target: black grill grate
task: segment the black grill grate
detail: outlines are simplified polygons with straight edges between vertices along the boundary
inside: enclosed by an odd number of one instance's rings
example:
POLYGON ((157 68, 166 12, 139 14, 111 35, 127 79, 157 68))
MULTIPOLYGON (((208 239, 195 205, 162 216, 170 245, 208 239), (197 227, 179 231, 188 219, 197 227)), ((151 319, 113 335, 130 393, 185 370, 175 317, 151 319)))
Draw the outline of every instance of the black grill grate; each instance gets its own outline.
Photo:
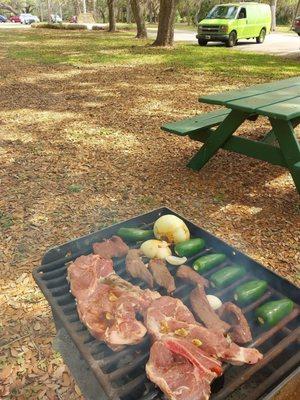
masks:
MULTIPOLYGON (((148 336, 136 346, 129 346, 116 354, 103 343, 93 338, 79 320, 74 299, 69 290, 69 285, 66 279, 67 264, 79 256, 92 253, 92 243, 111 237, 121 226, 150 227, 159 216, 170 213, 177 214, 167 208, 161 208, 70 242, 50 250, 45 254, 41 266, 34 270, 33 276, 51 306, 57 328, 64 327, 110 399, 131 400, 137 399, 146 400, 162 399, 164 395, 147 379, 144 368, 149 354, 150 342, 148 336)), ((192 236, 202 237, 206 243, 206 249, 188 260, 187 265, 200 255, 212 252, 221 252, 226 254, 229 260, 210 271, 207 276, 223 266, 232 262, 243 264, 248 270, 247 276, 221 291, 210 289, 209 293, 217 295, 223 302, 232 299, 234 287, 245 280, 254 277, 264 279, 269 283, 269 289, 263 297, 243 310, 251 327, 254 340, 250 346, 256 347, 264 353, 264 359, 256 365, 240 367, 224 364, 224 375, 214 382, 212 400, 239 399, 242 393, 253 400, 258 399, 269 392, 288 376, 292 375, 300 361, 300 353, 298 344, 299 334, 299 309, 298 305, 290 315, 269 331, 265 331, 254 322, 253 311, 258 305, 267 300, 281 298, 286 296, 296 302, 299 290, 293 285, 227 244, 178 215, 184 220, 189 228, 192 236)), ((126 275, 124 259, 114 263, 115 270, 119 275, 142 288, 146 287, 145 283, 126 275)), ((188 306, 188 298, 191 287, 176 280, 177 288, 173 296, 180 298, 188 306)), ((153 288, 163 294, 167 294, 156 286, 153 288)), ((176 273, 176 267, 170 267, 171 273, 176 273)))

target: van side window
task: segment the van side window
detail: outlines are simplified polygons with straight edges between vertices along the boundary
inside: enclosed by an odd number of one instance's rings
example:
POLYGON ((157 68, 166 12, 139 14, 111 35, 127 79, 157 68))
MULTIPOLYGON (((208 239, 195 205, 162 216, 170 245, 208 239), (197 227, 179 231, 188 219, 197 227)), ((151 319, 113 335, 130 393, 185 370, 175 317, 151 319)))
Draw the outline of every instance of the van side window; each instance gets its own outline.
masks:
POLYGON ((238 19, 243 19, 247 17, 246 14, 246 8, 241 8, 241 10, 240 10, 238 15, 238 19))

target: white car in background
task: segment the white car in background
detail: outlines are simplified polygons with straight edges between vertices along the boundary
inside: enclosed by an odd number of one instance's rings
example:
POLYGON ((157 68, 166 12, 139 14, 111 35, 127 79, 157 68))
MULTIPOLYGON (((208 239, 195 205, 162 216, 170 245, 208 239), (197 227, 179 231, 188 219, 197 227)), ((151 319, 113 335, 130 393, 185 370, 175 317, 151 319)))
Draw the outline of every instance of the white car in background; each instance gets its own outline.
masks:
POLYGON ((30 24, 36 22, 40 22, 40 19, 36 16, 33 15, 29 13, 22 13, 24 14, 20 14, 20 19, 22 24, 30 24))
POLYGON ((60 23, 62 22, 62 18, 57 14, 51 14, 51 22, 56 23, 60 23))

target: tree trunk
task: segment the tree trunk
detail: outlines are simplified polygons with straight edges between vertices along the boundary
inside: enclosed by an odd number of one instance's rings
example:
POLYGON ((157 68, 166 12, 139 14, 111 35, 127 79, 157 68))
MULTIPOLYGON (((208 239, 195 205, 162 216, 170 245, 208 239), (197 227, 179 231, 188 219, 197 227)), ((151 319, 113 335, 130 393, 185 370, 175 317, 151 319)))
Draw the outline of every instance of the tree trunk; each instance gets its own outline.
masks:
POLYGON ((155 42, 152 44, 155 46, 172 46, 174 39, 174 25, 178 0, 160 0, 159 20, 157 36, 155 42))
POLYGON ((144 16, 143 8, 141 5, 141 1, 143 0, 130 0, 132 11, 137 27, 137 33, 136 37, 139 38, 147 38, 147 31, 144 16))
POLYGON ((276 14, 277 0, 271 0, 271 5, 270 3, 271 11, 271 31, 275 31, 276 29, 276 14))
POLYGON ((107 0, 109 16, 109 27, 108 31, 111 32, 115 32, 116 30, 116 25, 115 8, 115 0, 107 0))
POLYGON ((48 23, 51 23, 51 0, 47 0, 47 17, 48 23))
POLYGON ((126 21, 128 24, 131 23, 131 12, 130 1, 127 1, 126 10, 126 21))
POLYGON ((103 23, 106 23, 106 18, 104 10, 101 8, 99 9, 99 13, 100 13, 102 17, 103 23))
POLYGON ((0 9, 4 9, 11 12, 16 15, 20 15, 18 14, 20 13, 11 6, 7 4, 0 2, 0 9))

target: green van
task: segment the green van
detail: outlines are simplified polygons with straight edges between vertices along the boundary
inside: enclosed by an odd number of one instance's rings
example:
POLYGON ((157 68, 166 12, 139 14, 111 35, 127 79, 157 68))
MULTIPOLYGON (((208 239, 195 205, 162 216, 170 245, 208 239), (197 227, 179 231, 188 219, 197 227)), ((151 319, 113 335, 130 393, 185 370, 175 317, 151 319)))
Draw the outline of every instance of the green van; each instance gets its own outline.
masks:
POLYGON ((270 32, 271 22, 271 13, 270 6, 267 4, 250 2, 223 4, 214 6, 205 19, 199 22, 197 38, 200 46, 205 46, 208 41, 220 41, 226 43, 227 47, 234 47, 239 39, 245 39, 256 38, 256 43, 263 43, 265 38, 266 34, 270 32))

